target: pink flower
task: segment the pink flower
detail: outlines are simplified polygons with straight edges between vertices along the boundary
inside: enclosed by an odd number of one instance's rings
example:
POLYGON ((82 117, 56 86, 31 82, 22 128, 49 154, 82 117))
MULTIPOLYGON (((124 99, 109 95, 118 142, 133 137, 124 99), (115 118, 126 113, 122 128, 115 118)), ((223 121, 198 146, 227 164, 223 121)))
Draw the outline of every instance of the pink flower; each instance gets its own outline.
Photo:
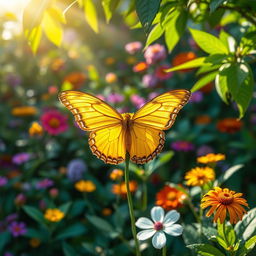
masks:
POLYGON ((156 76, 152 74, 147 74, 143 76, 142 80, 142 84, 146 87, 153 87, 157 85, 158 80, 156 76))
POLYGON ((68 128, 67 117, 57 110, 47 110, 41 117, 41 122, 44 129, 45 130, 50 134, 53 135, 57 135, 67 130, 68 128))
POLYGON ((150 46, 146 49, 146 50, 144 54, 145 60, 146 58, 146 63, 150 65, 155 64, 165 59, 166 57, 166 51, 164 46, 159 44, 154 44, 150 46))
POLYGON ((122 102, 124 100, 124 96, 120 94, 116 93, 112 93, 108 95, 107 100, 109 102, 114 104, 122 102))
POLYGON ((134 41, 136 42, 131 42, 125 45, 125 50, 130 54, 134 54, 142 49, 142 43, 138 41, 134 41))
POLYGON ((130 97, 131 101, 135 106, 136 108, 140 108, 146 103, 145 99, 141 97, 138 95, 135 94, 130 97))
POLYGON ((173 73, 171 72, 165 72, 165 70, 170 68, 170 66, 168 65, 162 65, 158 67, 155 72, 155 76, 160 80, 166 80, 172 77, 173 75, 173 73))

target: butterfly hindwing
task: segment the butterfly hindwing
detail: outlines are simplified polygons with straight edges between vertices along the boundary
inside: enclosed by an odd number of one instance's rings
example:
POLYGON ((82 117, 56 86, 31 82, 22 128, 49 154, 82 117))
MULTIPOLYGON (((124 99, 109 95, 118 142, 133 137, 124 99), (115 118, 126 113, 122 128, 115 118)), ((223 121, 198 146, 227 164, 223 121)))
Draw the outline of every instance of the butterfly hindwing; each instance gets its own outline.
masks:
POLYGON ((120 125, 116 125, 111 127, 110 127, 93 131, 90 133, 89 138, 89 144, 92 151, 94 155, 95 155, 106 163, 113 164, 118 164, 124 161, 125 159, 126 150, 125 145, 125 132, 124 128, 120 125))
POLYGON ((81 129, 87 131, 92 131, 119 124, 121 124, 123 119, 121 115, 114 109, 109 105, 95 96, 85 93, 77 91, 65 91, 60 93, 59 98, 62 103, 73 113, 76 122, 81 129))
POLYGON ((161 130, 166 130, 170 128, 173 124, 179 111, 188 101, 190 96, 190 92, 181 88, 180 90, 174 90, 160 95, 150 101, 137 111, 134 115, 132 119, 135 123, 161 130))

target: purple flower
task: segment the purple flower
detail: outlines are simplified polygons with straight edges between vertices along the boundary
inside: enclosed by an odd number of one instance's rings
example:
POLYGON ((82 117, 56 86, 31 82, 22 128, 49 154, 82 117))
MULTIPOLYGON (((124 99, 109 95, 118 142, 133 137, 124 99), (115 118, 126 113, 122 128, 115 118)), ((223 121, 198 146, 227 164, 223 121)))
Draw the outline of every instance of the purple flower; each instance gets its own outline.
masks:
POLYGON ((147 74, 143 76, 142 80, 142 84, 146 87, 153 87, 157 85, 158 81, 157 77, 155 75, 151 74, 147 74))
POLYGON ((0 176, 0 187, 1 187, 7 184, 8 180, 6 177, 0 176))
POLYGON ((194 146, 191 142, 185 141, 175 141, 177 142, 173 142, 171 145, 172 149, 174 149, 176 151, 187 152, 192 151, 194 150, 194 146))
POLYGON ((39 189, 43 189, 53 186, 54 182, 51 180, 47 178, 44 179, 36 183, 36 188, 39 189))
POLYGON ((8 228, 11 233, 12 233, 13 237, 16 237, 24 235, 27 232, 26 225, 24 222, 19 222, 15 221, 11 223, 8 228))
POLYGON ((75 182, 82 179, 83 175, 83 174, 87 169, 87 167, 84 161, 80 159, 74 159, 68 163, 67 170, 67 176, 70 181, 75 182))
POLYGON ((21 80, 20 76, 19 76, 16 74, 11 73, 7 75, 6 80, 7 84, 11 86, 11 87, 15 87, 21 84, 21 80))
POLYGON ((23 193, 19 193, 16 197, 14 201, 17 206, 21 206, 25 204, 27 199, 26 197, 23 193))
POLYGON ((197 91, 193 93, 192 94, 190 100, 190 102, 197 103, 201 102, 203 98, 203 93, 201 91, 197 91))
POLYGON ((128 52, 130 54, 134 54, 142 49, 142 43, 138 41, 134 41, 136 42, 131 42, 125 45, 125 49, 127 53, 128 52))
POLYGON ((107 100, 109 102, 114 104, 122 102, 124 100, 124 96, 117 93, 112 93, 108 95, 107 100))
POLYGON ((130 97, 131 101, 136 108, 140 108, 141 107, 146 103, 145 99, 141 97, 138 95, 135 94, 130 97))
POLYGON ((201 156, 206 155, 210 153, 214 153, 214 150, 212 149, 213 148, 207 145, 203 145, 201 146, 197 149, 196 155, 197 153, 197 156, 201 156))
POLYGON ((9 252, 6 252, 5 251, 4 256, 13 256, 15 255, 9 252))
POLYGON ((149 100, 151 100, 159 95, 159 93, 155 92, 151 92, 148 97, 149 100))
POLYGON ((12 161, 13 163, 18 165, 22 164, 26 162, 31 158, 31 154, 24 152, 20 153, 19 153, 13 156, 12 161))
POLYGON ((18 219, 18 214, 17 213, 13 213, 9 215, 5 218, 5 221, 8 223, 10 223, 18 219))
POLYGON ((164 46, 159 44, 154 44, 150 46, 145 50, 144 56, 146 60, 146 63, 150 65, 155 64, 160 61, 165 59, 166 57, 166 51, 164 46))

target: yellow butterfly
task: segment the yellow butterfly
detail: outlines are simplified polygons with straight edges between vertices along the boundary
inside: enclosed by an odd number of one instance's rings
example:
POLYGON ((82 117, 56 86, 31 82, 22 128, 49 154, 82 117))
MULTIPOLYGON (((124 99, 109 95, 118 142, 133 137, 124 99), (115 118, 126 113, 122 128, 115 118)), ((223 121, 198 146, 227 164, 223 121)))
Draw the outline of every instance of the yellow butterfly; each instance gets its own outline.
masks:
POLYGON ((64 91, 59 94, 59 100, 73 113, 76 122, 81 129, 86 131, 90 131, 89 138, 89 145, 94 155, 106 163, 113 164, 118 164, 124 161, 127 152, 129 153, 131 161, 138 164, 143 164, 153 159, 156 155, 160 153, 164 145, 165 139, 165 133, 162 131, 169 129, 173 124, 179 111, 188 101, 190 97, 190 91, 180 89, 167 92, 156 97, 142 107, 135 113, 127 113, 121 114, 102 100, 90 94, 77 91, 64 91))

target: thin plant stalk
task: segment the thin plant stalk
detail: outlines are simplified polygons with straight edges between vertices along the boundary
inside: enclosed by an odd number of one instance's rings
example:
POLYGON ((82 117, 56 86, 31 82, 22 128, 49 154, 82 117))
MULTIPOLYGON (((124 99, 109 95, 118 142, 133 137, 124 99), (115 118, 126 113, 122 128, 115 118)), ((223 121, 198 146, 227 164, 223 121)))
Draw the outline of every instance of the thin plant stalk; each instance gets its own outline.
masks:
POLYGON ((167 246, 165 245, 162 250, 162 256, 166 256, 167 254, 167 246))
POLYGON ((133 206, 132 198, 129 185, 129 165, 130 157, 128 153, 126 154, 125 167, 125 181, 127 193, 127 196, 129 211, 131 223, 132 232, 133 236, 135 242, 136 256, 140 256, 141 255, 139 247, 139 243, 136 234, 136 230, 134 213, 133 206))
POLYGON ((147 184, 145 179, 143 179, 142 188, 143 188, 142 201, 142 209, 144 212, 147 208, 147 184))

